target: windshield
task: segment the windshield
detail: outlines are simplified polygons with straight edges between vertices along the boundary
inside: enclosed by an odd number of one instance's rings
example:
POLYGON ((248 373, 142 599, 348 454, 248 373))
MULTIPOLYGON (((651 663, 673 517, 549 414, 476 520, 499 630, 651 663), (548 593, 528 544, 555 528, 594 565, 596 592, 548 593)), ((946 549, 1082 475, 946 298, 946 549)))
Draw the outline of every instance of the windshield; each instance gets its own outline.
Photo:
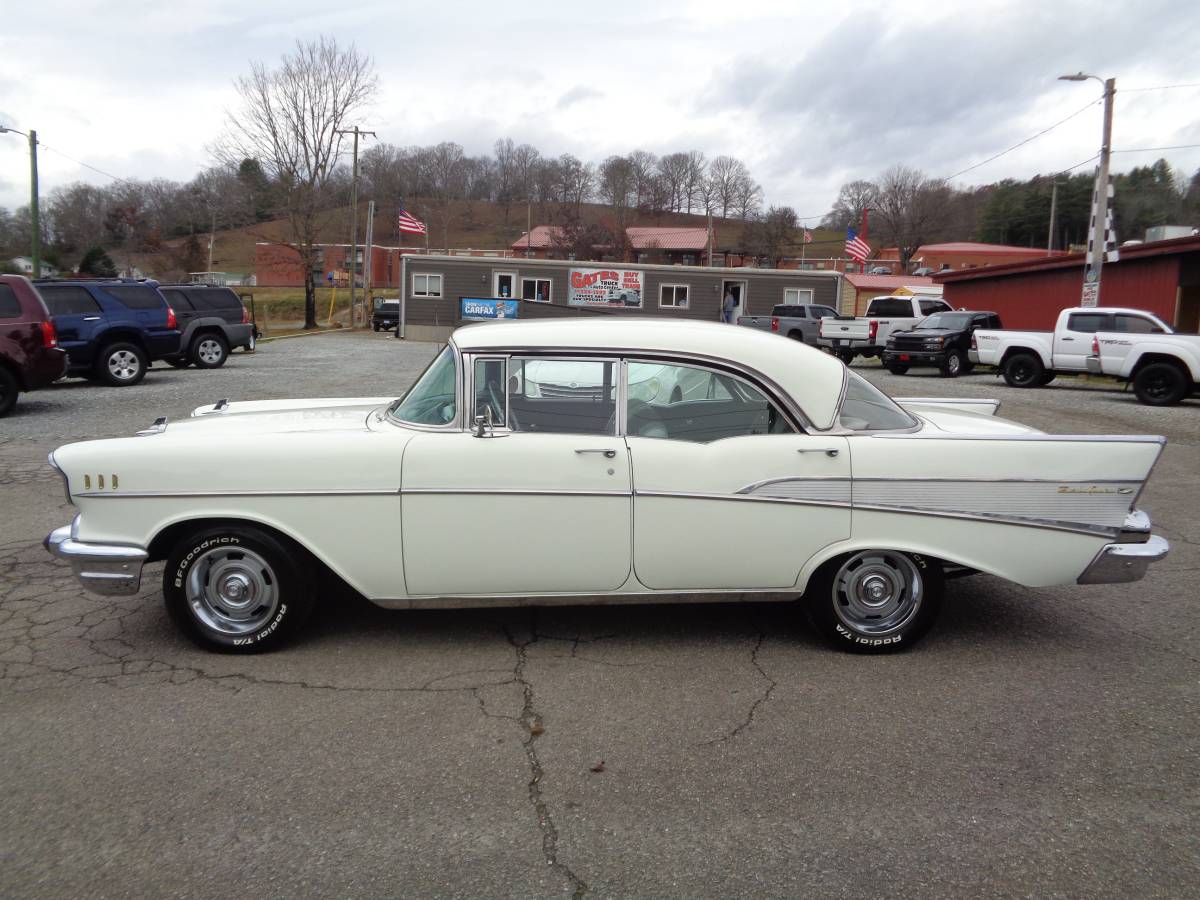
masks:
POLYGON ((846 393, 839 412, 839 422, 845 428, 857 431, 891 430, 912 428, 917 425, 917 421, 869 382, 854 372, 848 371, 848 383, 846 393))
POLYGON ((961 330, 968 328, 971 321, 971 313, 946 313, 942 312, 930 315, 918 323, 916 328, 925 329, 938 329, 961 330))
POLYGON ((456 417, 456 361, 454 353, 450 346, 446 346, 403 397, 393 403, 388 412, 395 418, 408 423, 438 426, 450 424, 456 417))

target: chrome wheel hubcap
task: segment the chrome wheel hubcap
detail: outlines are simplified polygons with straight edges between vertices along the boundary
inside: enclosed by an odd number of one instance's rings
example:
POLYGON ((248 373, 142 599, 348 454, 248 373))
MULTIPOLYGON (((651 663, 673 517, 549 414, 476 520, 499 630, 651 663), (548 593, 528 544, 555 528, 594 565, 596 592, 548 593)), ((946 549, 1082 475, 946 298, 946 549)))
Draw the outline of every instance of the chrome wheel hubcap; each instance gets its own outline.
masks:
POLYGON ((919 610, 923 597, 923 580, 915 563, 906 555, 892 551, 872 551, 856 553, 842 565, 834 579, 832 600, 837 617, 846 626, 860 633, 877 636, 895 631, 909 623, 919 610))
POLYGON ((252 633, 268 623, 279 609, 279 593, 277 579, 267 562, 255 552, 241 548, 223 547, 208 551, 195 561, 185 583, 185 592, 189 606, 198 620, 211 629, 224 634, 238 636, 252 633))
POLYGON ((220 360, 222 355, 220 345, 212 339, 201 341, 197 348, 197 353, 201 360, 207 363, 214 363, 220 360))
POLYGON ((116 378, 122 380, 129 380, 137 374, 139 367, 138 357, 130 351, 122 350, 112 354, 108 359, 107 363, 110 373, 116 378))

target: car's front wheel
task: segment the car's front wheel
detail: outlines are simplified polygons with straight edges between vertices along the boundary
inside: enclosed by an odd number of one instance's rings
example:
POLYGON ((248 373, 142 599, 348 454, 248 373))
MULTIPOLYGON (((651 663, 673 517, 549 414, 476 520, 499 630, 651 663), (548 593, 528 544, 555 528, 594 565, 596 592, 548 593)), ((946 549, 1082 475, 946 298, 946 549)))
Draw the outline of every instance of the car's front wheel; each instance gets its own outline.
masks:
POLYGON ((1012 355, 1003 365, 1003 376, 1006 382, 1010 386, 1022 388, 1030 388, 1040 386, 1045 370, 1039 357, 1031 353, 1022 352, 1012 355))
POLYGON ((965 360, 960 351, 956 350, 949 350, 941 367, 941 372, 944 377, 957 377, 964 373, 965 360))
POLYGON ((168 558, 163 577, 164 600, 169 615, 193 641, 207 648, 227 652, 259 652, 276 648, 296 632, 311 612, 315 600, 313 560, 303 549, 264 530, 248 526, 219 526, 197 530, 178 543, 168 558))
POLYGON ((906 375, 910 368, 908 364, 900 363, 889 363, 887 366, 888 371, 894 375, 901 376, 906 375))
POLYGON ((196 340, 192 349, 192 359, 197 367, 207 369, 218 368, 224 365, 229 355, 229 345, 224 336, 214 333, 200 335, 196 340))
POLYGON ((940 609, 944 587, 942 572, 939 563, 921 556, 890 550, 862 550, 826 563, 813 577, 805 594, 813 625, 834 645, 850 652, 875 653, 896 651, 912 645, 932 626, 940 609))

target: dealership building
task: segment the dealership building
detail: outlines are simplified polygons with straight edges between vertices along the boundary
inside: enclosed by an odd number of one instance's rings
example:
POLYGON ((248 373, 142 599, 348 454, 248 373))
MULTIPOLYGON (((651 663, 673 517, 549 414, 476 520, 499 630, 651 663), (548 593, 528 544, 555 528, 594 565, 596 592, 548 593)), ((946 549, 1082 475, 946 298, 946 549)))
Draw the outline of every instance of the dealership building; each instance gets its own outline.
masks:
POLYGON ((444 340, 464 319, 504 317, 535 318, 588 315, 649 316, 721 322, 723 300, 728 293, 738 300, 737 315, 769 315, 775 305, 814 303, 841 309, 844 276, 835 271, 711 267, 512 258, 503 259, 454 255, 405 254, 400 257, 401 336, 416 340, 444 340))

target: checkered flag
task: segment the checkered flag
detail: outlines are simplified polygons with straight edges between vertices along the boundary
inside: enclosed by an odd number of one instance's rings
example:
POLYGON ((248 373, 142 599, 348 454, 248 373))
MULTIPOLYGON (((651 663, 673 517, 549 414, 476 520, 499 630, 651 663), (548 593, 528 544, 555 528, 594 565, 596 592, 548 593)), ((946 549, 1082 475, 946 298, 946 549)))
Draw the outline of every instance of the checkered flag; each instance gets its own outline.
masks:
MULTIPOLYGON (((1104 262, 1114 262, 1119 260, 1119 250, 1117 246, 1117 239, 1113 222, 1114 189, 1110 175, 1107 186, 1104 213, 1104 262)), ((1097 217, 1100 213, 1098 199, 1098 180, 1097 185, 1094 189, 1089 227, 1086 260, 1086 266, 1091 269, 1094 265, 1094 231, 1097 217)))

